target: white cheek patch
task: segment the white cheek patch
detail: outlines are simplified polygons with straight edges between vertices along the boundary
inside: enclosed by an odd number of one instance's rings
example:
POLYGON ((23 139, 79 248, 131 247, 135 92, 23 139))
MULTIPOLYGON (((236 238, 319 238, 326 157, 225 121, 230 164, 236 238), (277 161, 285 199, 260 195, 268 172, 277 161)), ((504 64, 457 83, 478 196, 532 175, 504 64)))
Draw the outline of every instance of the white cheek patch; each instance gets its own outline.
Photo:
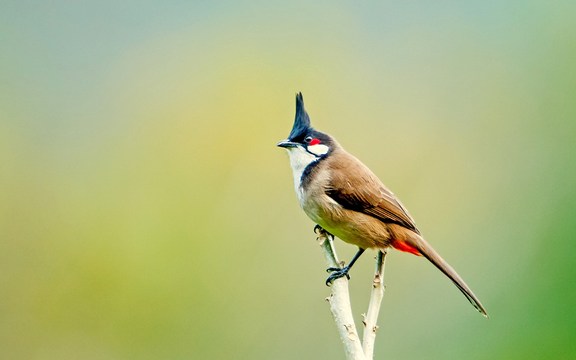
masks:
POLYGON ((321 144, 317 144, 315 145, 311 145, 307 147, 308 151, 314 154, 319 156, 324 155, 329 151, 329 147, 325 145, 321 144))

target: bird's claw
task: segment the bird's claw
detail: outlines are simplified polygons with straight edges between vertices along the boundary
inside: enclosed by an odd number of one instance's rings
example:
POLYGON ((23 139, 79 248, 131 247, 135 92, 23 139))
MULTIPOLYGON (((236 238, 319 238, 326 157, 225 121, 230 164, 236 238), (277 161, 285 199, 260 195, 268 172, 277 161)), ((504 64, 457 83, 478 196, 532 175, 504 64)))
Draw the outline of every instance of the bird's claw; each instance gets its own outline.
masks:
POLYGON ((331 274, 326 280, 326 285, 329 286, 333 281, 337 279, 345 276, 349 281, 350 277, 348 274, 349 268, 349 267, 345 266, 347 267, 341 268, 331 267, 327 269, 327 272, 331 272, 331 274))
POLYGON ((315 232, 313 233, 319 234, 323 232, 325 232, 325 231, 320 225, 316 224, 313 230, 315 232))

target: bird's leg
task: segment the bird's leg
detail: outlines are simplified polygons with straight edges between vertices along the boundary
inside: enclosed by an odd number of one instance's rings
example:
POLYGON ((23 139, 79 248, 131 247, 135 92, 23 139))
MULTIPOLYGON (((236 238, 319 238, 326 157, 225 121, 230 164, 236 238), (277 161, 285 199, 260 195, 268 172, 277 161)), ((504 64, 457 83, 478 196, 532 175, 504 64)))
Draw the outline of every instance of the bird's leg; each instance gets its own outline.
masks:
POLYGON ((333 235, 329 233, 318 224, 316 224, 313 230, 315 234, 321 234, 322 232, 330 235, 333 235))
POLYGON ((359 248, 358 252, 356 253, 348 265, 342 268, 339 268, 331 267, 327 269, 327 272, 331 272, 331 275, 327 278, 326 283, 328 287, 334 280, 345 276, 346 276, 348 280, 351 277, 347 274, 356 261, 363 253, 366 250, 362 248, 359 248))

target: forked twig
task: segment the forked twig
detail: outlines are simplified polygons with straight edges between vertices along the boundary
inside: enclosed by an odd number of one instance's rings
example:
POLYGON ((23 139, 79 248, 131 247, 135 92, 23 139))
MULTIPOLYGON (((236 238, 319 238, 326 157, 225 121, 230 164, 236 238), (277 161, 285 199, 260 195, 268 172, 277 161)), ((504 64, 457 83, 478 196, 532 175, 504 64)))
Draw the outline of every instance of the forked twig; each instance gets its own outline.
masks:
MULTIPOLYGON (((331 312, 336 323, 341 340, 345 348, 346 358, 349 360, 371 360, 373 357, 376 334, 378 328, 377 321, 380 308, 385 289, 384 282, 384 271, 386 255, 386 251, 379 251, 376 258, 375 272, 372 287, 368 310, 363 319, 364 328, 363 335, 363 342, 360 341, 352 313, 348 285, 348 281, 344 276, 333 281, 330 296, 326 299, 329 303, 331 312)), ((340 267, 341 265, 338 260, 333 243, 333 236, 322 229, 318 227, 314 229, 318 235, 317 239, 322 249, 329 267, 340 267)))

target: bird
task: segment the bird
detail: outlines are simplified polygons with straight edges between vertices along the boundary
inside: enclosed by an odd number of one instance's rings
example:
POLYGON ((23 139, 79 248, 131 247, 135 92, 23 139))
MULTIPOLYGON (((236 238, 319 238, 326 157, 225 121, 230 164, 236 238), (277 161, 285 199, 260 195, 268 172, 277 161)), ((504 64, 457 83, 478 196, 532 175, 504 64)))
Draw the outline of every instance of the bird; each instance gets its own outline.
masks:
POLYGON ((348 272, 367 248, 382 251, 392 248, 426 258, 455 284, 473 306, 484 316, 488 317, 486 310, 476 295, 458 274, 432 247, 424 238, 411 215, 393 192, 389 190, 371 170, 358 159, 343 148, 334 137, 313 128, 308 114, 304 106, 303 94, 300 92, 296 94, 296 113, 292 129, 287 139, 278 142, 277 146, 287 150, 293 174, 294 186, 300 206, 309 218, 325 231, 347 243, 358 246, 358 250, 347 266, 327 269, 330 274, 326 281, 326 285, 330 285, 334 280, 343 277, 349 278, 348 272))

